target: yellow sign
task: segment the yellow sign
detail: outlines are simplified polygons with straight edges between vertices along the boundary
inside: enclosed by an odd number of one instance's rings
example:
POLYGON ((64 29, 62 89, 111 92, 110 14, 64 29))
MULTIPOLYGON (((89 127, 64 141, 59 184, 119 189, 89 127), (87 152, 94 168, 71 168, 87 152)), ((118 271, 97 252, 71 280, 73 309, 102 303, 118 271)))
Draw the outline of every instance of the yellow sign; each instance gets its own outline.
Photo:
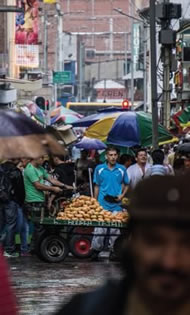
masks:
POLYGON ((52 4, 56 3, 56 0, 45 0, 42 2, 52 4))

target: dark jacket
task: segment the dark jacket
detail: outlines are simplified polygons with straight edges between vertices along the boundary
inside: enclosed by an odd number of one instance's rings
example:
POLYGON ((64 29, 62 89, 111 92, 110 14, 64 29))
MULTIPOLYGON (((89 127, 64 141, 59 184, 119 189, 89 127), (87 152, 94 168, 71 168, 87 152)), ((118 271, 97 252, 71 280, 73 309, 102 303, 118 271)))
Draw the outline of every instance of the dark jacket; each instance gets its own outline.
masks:
POLYGON ((54 173, 56 176, 58 180, 67 185, 68 185, 72 186, 75 180, 74 173, 74 163, 61 163, 55 167, 54 173))
POLYGON ((98 289, 94 291, 86 293, 78 294, 72 298, 70 302, 62 307, 55 315, 123 315, 126 302, 128 288, 127 285, 127 279, 119 281, 115 280, 108 281, 105 285, 98 289))
POLYGON ((21 207, 24 203, 25 197, 25 191, 23 177, 22 173, 15 165, 15 164, 10 161, 8 161, 4 163, 3 162, 2 166, 10 180, 12 185, 13 191, 12 197, 11 199, 18 203, 21 207))

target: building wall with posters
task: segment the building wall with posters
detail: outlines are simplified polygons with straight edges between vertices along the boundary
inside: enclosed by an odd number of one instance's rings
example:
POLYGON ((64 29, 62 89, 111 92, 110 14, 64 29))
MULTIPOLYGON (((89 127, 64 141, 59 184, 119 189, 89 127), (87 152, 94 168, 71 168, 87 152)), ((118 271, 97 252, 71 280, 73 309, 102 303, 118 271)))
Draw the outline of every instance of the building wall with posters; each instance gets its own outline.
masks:
POLYGON ((39 47, 38 43, 39 23, 39 0, 17 0, 17 6, 24 8, 24 13, 17 13, 15 20, 15 53, 16 57, 15 60, 15 64, 20 67, 33 68, 38 68, 39 64, 39 47))

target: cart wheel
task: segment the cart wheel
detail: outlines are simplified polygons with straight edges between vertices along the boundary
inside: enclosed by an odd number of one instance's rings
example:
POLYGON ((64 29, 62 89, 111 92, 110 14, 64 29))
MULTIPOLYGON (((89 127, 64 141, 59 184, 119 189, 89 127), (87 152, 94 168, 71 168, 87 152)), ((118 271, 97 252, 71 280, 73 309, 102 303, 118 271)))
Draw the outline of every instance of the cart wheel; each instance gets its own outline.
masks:
POLYGON ((40 245, 40 257, 46 261, 49 262, 53 263, 60 262, 64 260, 68 254, 69 251, 68 246, 66 240, 58 235, 49 235, 43 239, 40 245))
POLYGON ((86 235, 76 235, 72 237, 70 241, 70 250, 73 255, 78 258, 88 258, 92 256, 93 251, 91 248, 91 237, 86 235))

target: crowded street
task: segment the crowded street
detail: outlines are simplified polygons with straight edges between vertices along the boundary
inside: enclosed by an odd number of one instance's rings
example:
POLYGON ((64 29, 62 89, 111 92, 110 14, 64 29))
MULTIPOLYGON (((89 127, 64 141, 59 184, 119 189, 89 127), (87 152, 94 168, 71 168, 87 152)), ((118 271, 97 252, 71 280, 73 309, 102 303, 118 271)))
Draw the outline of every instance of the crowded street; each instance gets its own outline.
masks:
POLYGON ((190 192, 189 188, 190 170, 190 0, 0 0, 0 234, 0 315, 190 315, 190 192))

